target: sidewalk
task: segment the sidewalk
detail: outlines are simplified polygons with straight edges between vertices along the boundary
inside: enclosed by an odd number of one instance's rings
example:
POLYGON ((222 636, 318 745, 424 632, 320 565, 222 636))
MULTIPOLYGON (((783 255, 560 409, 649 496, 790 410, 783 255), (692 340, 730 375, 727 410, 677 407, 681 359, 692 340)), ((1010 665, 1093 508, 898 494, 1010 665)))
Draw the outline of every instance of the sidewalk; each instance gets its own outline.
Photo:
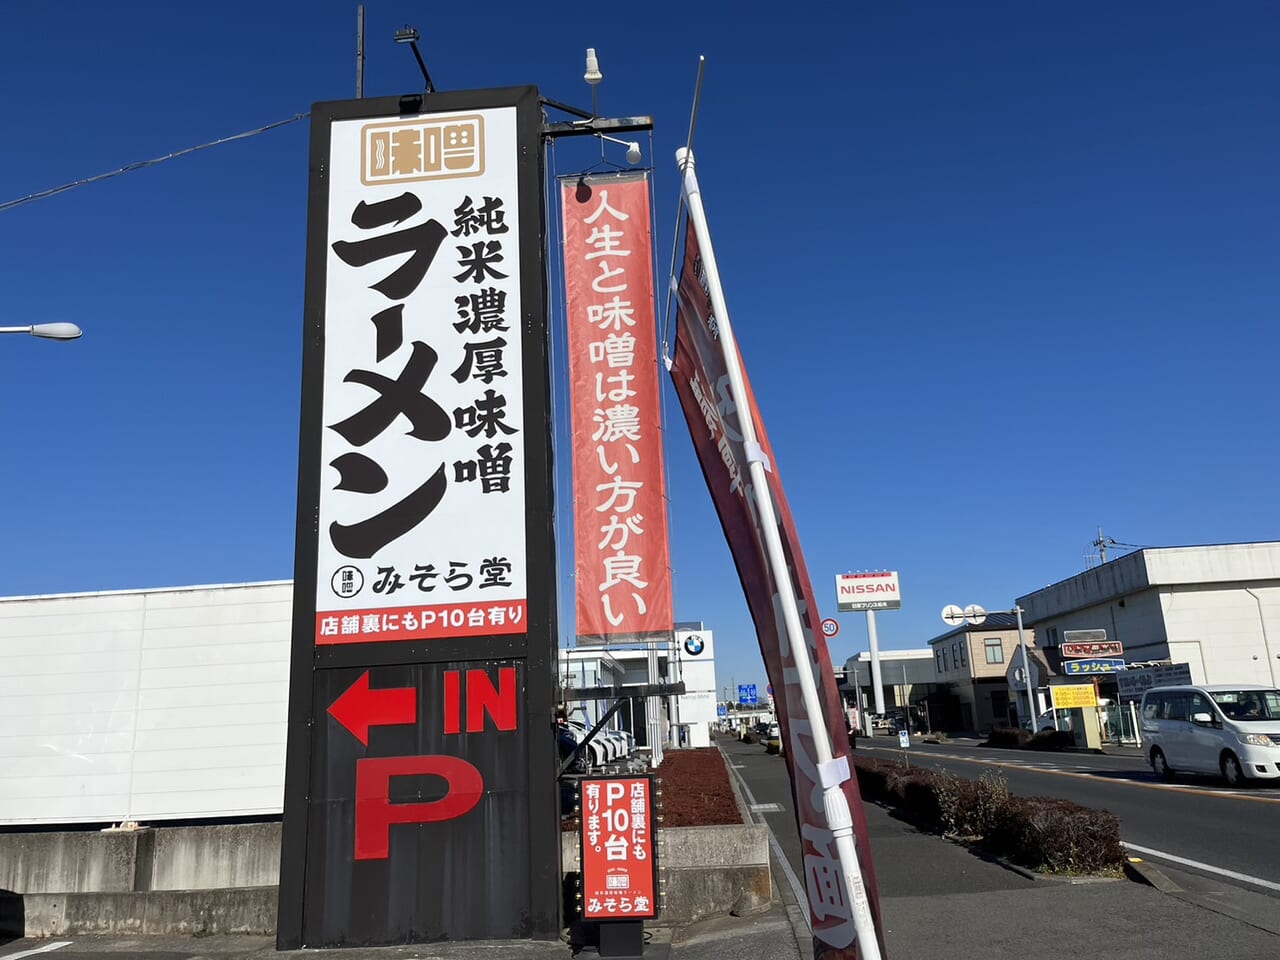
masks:
MULTIPOLYGON (((500 941, 429 944, 411 946, 275 952, 273 938, 258 936, 215 936, 202 938, 157 936, 132 938, 112 937, 70 937, 52 940, 17 940, 0 944, 0 960, 33 952, 44 960, 104 960, 127 957, 142 960, 332 960, 568 960, 572 955, 567 944, 500 941)), ((756 957, 765 960, 802 960, 785 907, 776 901, 768 912, 750 918, 717 917, 676 929, 653 927, 644 957, 656 960, 739 960, 756 957)), ((599 956, 593 949, 579 954, 584 960, 599 956)))
MULTIPOLYGON (((1071 881, 1036 878, 981 858, 960 845, 917 831, 879 806, 865 807, 879 882, 888 960, 1057 960, 1084 953, 1092 960, 1257 960, 1280 957, 1280 910, 1276 899, 1219 882, 1160 868, 1174 881, 1166 893, 1129 879, 1071 881)), ((569 960, 571 950, 562 943, 491 942, 275 953, 271 938, 247 937, 70 938, 68 946, 49 950, 57 941, 15 941, 0 946, 0 960, 43 948, 52 960, 101 960, 120 956, 149 960, 300 960, 318 957, 341 960, 569 960)), ((678 929, 655 927, 644 956, 653 960, 804 960, 812 956, 801 912, 774 868, 779 901, 767 912, 751 918, 719 917, 678 929)))
MULTIPOLYGON (((1206 907, 1209 899, 1167 894, 1129 879, 1078 882, 1033 878, 979 857, 961 846, 917 831, 874 805, 866 808, 880 887, 887 953, 892 960, 952 960, 972 957, 990 960, 1061 960, 1066 955, 1086 953, 1093 960, 1253 960, 1280 956, 1280 936, 1206 907)), ((1276 899, 1248 894, 1257 909, 1280 912, 1276 899)))

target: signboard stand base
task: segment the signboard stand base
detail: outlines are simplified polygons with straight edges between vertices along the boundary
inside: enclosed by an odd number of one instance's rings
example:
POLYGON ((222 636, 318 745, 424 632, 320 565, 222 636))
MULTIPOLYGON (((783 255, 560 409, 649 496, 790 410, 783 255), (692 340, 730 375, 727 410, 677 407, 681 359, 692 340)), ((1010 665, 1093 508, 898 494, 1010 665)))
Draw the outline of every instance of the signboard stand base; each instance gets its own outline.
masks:
POLYGON ((597 923, 599 954, 600 958, 644 958, 644 924, 642 920, 617 920, 597 923))

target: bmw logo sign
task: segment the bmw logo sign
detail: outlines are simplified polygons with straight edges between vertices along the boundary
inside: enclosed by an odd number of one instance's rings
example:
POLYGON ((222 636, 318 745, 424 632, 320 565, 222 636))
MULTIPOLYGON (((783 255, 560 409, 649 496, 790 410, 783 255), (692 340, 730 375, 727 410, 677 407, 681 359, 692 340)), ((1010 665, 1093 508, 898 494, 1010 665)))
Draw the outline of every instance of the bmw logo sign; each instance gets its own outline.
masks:
POLYGON ((703 639, 697 635, 690 635, 685 640, 683 645, 686 652, 692 656, 698 656, 703 650, 705 645, 703 639))

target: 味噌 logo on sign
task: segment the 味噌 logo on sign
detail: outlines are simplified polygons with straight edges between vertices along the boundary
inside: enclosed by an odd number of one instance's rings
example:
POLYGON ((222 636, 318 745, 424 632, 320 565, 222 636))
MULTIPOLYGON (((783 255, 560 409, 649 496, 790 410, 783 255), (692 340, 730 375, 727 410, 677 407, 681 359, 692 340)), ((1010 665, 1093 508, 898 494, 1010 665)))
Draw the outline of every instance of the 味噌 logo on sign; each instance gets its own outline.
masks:
POLYGON ((366 185, 473 177, 484 173, 484 118, 479 115, 465 115, 436 120, 421 118, 412 120, 368 124, 361 129, 361 182, 366 185))

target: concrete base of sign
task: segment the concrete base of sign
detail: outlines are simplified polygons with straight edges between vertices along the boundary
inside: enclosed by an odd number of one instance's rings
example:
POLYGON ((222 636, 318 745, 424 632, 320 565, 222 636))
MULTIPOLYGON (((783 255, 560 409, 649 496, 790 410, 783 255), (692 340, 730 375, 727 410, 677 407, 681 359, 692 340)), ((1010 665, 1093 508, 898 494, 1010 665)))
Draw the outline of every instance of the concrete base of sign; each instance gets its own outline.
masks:
POLYGON ((135 934, 140 935, 176 935, 275 934, 278 905, 277 886, 214 890, 113 893, 27 894, 21 896, 21 936, 39 938, 79 935, 135 934))
MULTIPOLYGON (((613 960, 669 960, 672 954, 672 946, 667 943, 651 942, 645 944, 641 954, 614 956, 613 960)), ((572 955, 576 958, 591 958, 598 957, 605 958, 609 955, 601 953, 593 946, 582 946, 572 955)))
MULTIPOLYGON (((112 832, 76 831, 0 834, 0 888, 12 903, 0 902, 0 918, 29 936, 120 933, 149 934, 207 932, 274 933, 279 869, 280 823, 167 827, 112 832)), ((677 926, 732 912, 736 906, 771 896, 767 832, 759 825, 663 828, 659 834, 659 864, 665 892, 658 921, 662 926, 677 926)), ((565 874, 577 872, 577 835, 562 833, 562 864, 565 874)))
POLYGON ((600 957, 618 960, 638 960, 644 956, 644 922, 640 920, 618 920, 594 924, 597 928, 597 937, 600 957))
MULTIPOLYGON (((665 926, 680 925, 731 912, 746 896, 770 898, 771 890, 767 832, 763 826, 739 825, 665 828, 659 832, 659 857, 660 879, 665 885, 658 922, 665 926)), ((577 834, 562 834, 562 868, 567 876, 578 871, 577 834)))
POLYGON ((110 831, 67 831, 24 833, 0 833, 0 889, 28 894, 115 893, 236 888, 275 886, 279 881, 280 823, 145 828, 110 831))

